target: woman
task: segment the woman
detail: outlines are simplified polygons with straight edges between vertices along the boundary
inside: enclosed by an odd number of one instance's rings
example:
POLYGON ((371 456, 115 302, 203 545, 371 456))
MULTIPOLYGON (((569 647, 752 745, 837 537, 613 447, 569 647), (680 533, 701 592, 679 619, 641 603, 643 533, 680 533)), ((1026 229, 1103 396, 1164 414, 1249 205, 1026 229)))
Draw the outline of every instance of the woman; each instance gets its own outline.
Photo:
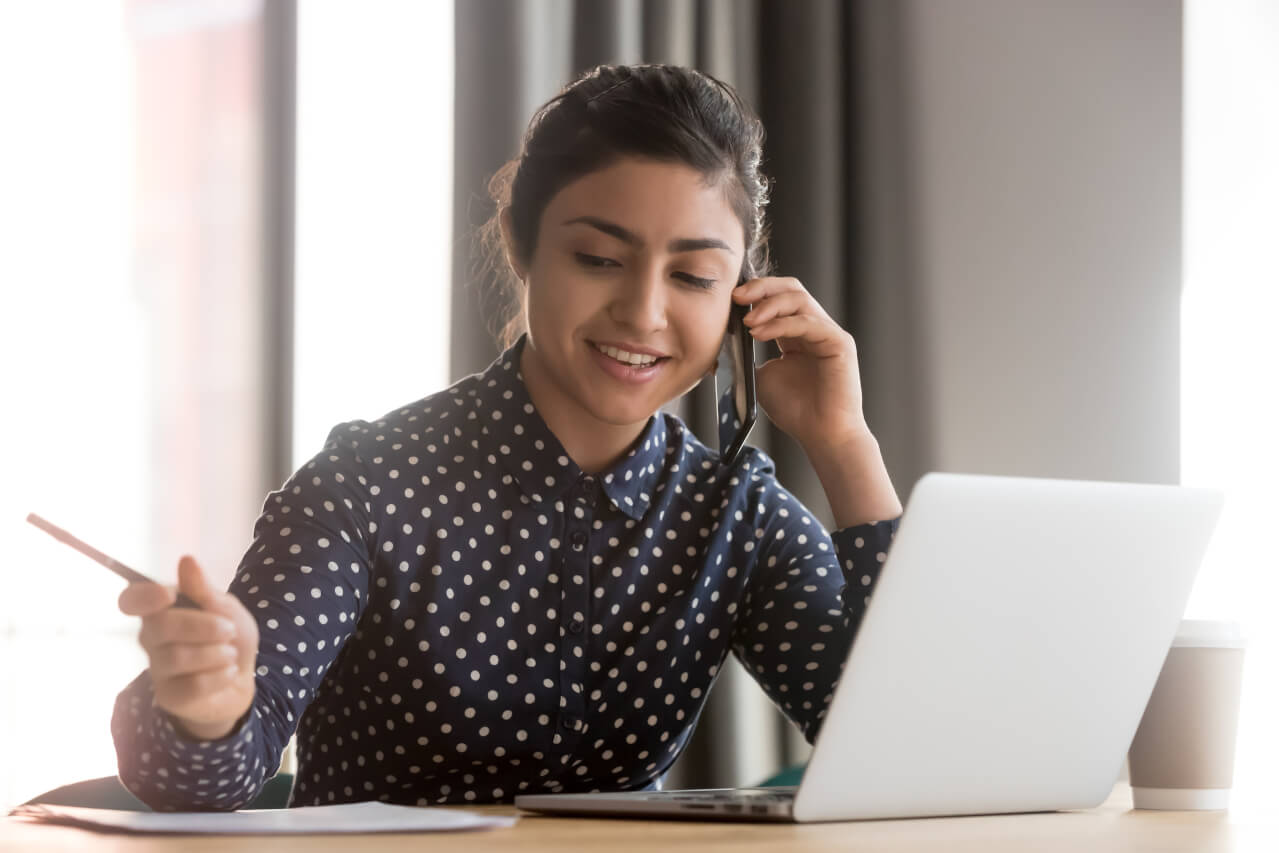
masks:
POLYGON ((727 86, 687 68, 601 67, 571 84, 533 117, 520 154, 492 182, 499 210, 490 226, 518 283, 522 303, 505 352, 486 370, 374 421, 339 425, 318 455, 268 497, 251 545, 227 593, 211 589, 193 558, 182 558, 179 586, 202 610, 174 609, 172 589, 133 585, 121 597, 121 610, 144 619, 139 638, 151 665, 118 698, 113 721, 121 779, 142 800, 160 809, 233 809, 247 804, 273 772, 296 726, 298 767, 291 803, 305 805, 374 799, 412 804, 506 801, 523 792, 643 788, 652 784, 679 756, 726 654, 733 650, 811 741, 815 734, 902 509, 862 413, 855 345, 795 279, 764 276, 766 182, 759 172, 763 129, 727 86), (753 306, 745 321, 756 341, 776 341, 784 355, 758 369, 758 399, 773 422, 800 441, 820 475, 839 528, 830 536, 775 479, 770 458, 748 448, 729 469, 662 406, 692 388, 715 364, 733 301, 753 306))

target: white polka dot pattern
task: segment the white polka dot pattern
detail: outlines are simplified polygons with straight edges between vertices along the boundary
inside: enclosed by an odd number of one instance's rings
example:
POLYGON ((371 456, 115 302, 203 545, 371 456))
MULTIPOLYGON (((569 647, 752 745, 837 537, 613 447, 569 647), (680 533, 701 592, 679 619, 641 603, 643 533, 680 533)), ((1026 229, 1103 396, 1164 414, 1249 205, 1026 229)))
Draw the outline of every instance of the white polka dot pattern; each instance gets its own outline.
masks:
POLYGON ((374 422, 357 421, 334 428, 324 449, 268 499, 231 588, 260 623, 256 703, 234 732, 219 742, 188 742, 154 706, 147 672, 120 693, 112 722, 121 778, 130 790, 157 809, 231 809, 247 805, 278 766, 281 751, 296 728, 299 746, 293 805, 370 800, 416 804, 508 801, 521 792, 636 789, 650 786, 677 757, 729 651, 736 652, 773 700, 813 739, 894 532, 896 520, 829 533, 774 478, 772 460, 751 448, 730 471, 673 416, 655 415, 630 453, 608 471, 587 475, 572 462, 533 408, 517 368, 522 339, 484 372, 374 422))

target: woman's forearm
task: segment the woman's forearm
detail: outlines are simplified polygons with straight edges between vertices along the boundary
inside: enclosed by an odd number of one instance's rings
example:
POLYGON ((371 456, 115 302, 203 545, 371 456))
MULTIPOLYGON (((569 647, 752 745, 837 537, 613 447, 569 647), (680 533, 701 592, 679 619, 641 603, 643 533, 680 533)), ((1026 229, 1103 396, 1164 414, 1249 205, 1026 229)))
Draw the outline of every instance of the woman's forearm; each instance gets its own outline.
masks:
POLYGON ((808 458, 818 474, 834 516, 836 529, 897 518, 902 512, 902 507, 888 473, 877 441, 868 430, 837 445, 805 448, 808 458))

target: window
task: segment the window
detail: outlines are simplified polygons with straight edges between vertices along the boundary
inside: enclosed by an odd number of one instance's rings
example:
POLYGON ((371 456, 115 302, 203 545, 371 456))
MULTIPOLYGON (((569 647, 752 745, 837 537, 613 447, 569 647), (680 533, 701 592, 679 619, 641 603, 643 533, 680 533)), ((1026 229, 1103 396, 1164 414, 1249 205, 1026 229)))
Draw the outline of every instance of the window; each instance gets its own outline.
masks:
POLYGON ((1182 309, 1182 475, 1184 484, 1225 488, 1227 504, 1191 598, 1187 617, 1241 619, 1254 635, 1247 652, 1236 764, 1236 797, 1261 797, 1261 789, 1272 786, 1269 757, 1279 753, 1279 736, 1272 722, 1279 717, 1279 690, 1271 674, 1279 668, 1279 635, 1275 634, 1272 609, 1279 596, 1279 561, 1273 533, 1279 511, 1279 397, 1275 392, 1279 367, 1279 257, 1274 253, 1275 223, 1279 221, 1279 106, 1279 6, 1264 0, 1191 0, 1185 7, 1185 285, 1182 309))
MULTIPOLYGON (((108 725, 115 694, 147 665, 136 639, 137 623, 115 609, 122 581, 21 521, 32 510, 161 581, 174 582, 180 554, 196 553, 218 584, 226 585, 245 548, 265 492, 277 485, 266 471, 265 302, 261 267, 265 8, 259 0, 130 0, 113 4, 27 3, 0 28, 0 86, 13 115, 0 164, 0 225, 9 236, 0 259, 7 320, 0 342, 9 407, 0 434, 10 451, 0 506, 0 527, 9 546, 0 612, 0 796, 7 805, 74 780, 114 774, 116 761, 108 725)), ((372 417, 445 386, 448 376, 452 111, 452 4, 399 0, 370 7, 309 0, 299 8, 295 455, 300 462, 318 450, 334 422, 372 417)))
POLYGON ((6 305, 3 351, 7 406, 0 437, 9 451, 0 515, 6 545, 5 594, 0 601, 0 789, 9 804, 77 779, 113 774, 117 763, 108 728, 114 697, 147 664, 136 642, 137 623, 115 609, 122 581, 21 521, 35 510, 126 563, 172 583, 181 553, 196 553, 217 583, 229 582, 269 482, 263 465, 262 292, 258 231, 261 220, 262 6, 253 0, 139 3, 25 3, 0 26, 0 67, 10 118, 0 170, 0 218, 7 238, 0 262, 6 305))
POLYGON ((443 388, 449 381, 452 179, 453 39, 452 4, 397 0, 371 6, 309 0, 298 8, 298 131, 294 460, 296 468, 320 450, 331 427, 347 419, 371 419, 443 388))

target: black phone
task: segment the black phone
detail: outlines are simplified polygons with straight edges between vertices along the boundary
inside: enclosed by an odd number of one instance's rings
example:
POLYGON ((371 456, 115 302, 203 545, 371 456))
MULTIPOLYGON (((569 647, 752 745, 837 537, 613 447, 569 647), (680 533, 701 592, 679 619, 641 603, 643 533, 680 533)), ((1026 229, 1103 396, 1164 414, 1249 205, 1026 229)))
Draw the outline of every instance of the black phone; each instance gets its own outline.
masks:
POLYGON ((728 324, 715 373, 716 425, 721 465, 732 466, 736 462, 757 419, 754 352, 754 340, 742 320, 751 307, 733 303, 728 324))

